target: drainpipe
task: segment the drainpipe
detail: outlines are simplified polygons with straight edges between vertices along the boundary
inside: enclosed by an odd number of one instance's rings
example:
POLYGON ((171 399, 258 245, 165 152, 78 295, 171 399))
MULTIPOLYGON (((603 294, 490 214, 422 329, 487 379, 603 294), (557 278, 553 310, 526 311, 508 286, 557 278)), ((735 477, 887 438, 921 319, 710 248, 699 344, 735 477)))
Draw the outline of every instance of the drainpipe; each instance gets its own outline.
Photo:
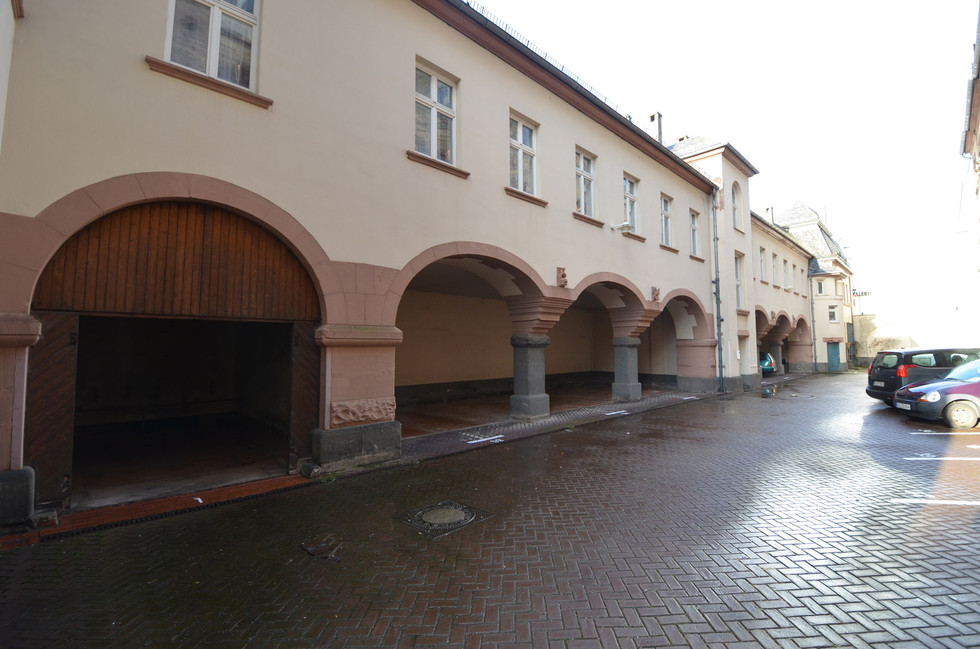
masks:
POLYGON ((813 372, 817 373, 818 369, 817 354, 817 338, 815 314, 815 305, 813 280, 813 276, 808 274, 810 286, 809 298, 811 314, 811 326, 813 362, 813 372))
POLYGON ((717 210, 719 189, 715 187, 712 194, 712 225, 714 232, 714 249, 715 277, 713 281, 715 302, 718 364, 719 392, 725 393, 723 352, 722 339, 722 324, 724 320, 721 314, 720 273, 719 238, 717 210))

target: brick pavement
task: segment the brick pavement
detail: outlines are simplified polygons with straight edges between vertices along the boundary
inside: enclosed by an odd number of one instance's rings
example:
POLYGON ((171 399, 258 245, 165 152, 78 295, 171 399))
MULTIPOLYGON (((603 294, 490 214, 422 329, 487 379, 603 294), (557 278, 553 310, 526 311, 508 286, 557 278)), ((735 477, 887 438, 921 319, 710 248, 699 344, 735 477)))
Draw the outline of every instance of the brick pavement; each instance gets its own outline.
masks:
POLYGON ((951 471, 941 459, 955 446, 956 457, 969 457, 980 436, 950 438, 939 425, 912 422, 863 396, 864 374, 800 378, 766 399, 755 393, 692 402, 480 449, 172 517, 73 536, 0 552, 0 643, 5 647, 457 647, 469 649, 520 647, 980 647, 980 495, 975 472, 951 471), (490 512, 494 517, 433 540, 394 519, 407 510, 448 498, 490 512), (300 547, 318 539, 331 545, 332 558, 314 558, 300 547))

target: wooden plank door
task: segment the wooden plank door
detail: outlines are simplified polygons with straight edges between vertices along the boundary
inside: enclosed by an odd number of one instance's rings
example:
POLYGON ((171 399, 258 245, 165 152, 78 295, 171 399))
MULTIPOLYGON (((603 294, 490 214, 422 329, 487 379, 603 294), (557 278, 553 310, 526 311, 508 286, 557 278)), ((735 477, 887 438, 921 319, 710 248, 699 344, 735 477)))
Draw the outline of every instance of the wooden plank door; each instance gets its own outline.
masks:
POLYGON ((42 338, 29 351, 25 424, 25 463, 36 470, 36 500, 38 505, 53 504, 68 506, 71 483, 75 404, 78 331, 79 317, 77 313, 63 312, 36 311, 31 314, 42 322, 42 338))

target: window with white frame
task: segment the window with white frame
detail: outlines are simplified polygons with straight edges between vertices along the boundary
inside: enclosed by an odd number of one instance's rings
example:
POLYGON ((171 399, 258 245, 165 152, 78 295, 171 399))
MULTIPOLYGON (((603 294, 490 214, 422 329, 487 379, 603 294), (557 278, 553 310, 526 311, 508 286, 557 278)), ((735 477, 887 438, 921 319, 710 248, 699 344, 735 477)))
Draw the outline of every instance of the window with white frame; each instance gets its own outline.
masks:
POLYGON ((767 277, 766 273, 767 257, 766 250, 764 247, 760 247, 759 252, 759 277, 760 281, 767 281, 766 278, 767 277))
POLYGON ((624 222, 629 224, 633 232, 636 232, 638 224, 638 218, 637 201, 638 181, 628 175, 624 175, 623 181, 624 195, 624 222))
POLYGON ((824 284, 823 280, 818 280, 816 283, 816 291, 817 295, 824 295, 824 284))
POLYGON ((520 118, 513 115, 510 119, 510 187, 528 194, 535 194, 535 151, 536 127, 520 118))
POLYGON ((416 67, 415 74, 415 151, 449 164, 455 164, 455 132, 456 114, 455 105, 456 99, 455 82, 446 75, 424 67, 416 67))
POLYGON ((690 228, 691 256, 700 257, 699 232, 699 213, 691 209, 690 214, 690 228))
POLYGON ((838 305, 828 305, 828 321, 832 323, 838 323, 838 305))
POLYGON ((173 0, 167 52, 168 61, 189 68, 207 76, 253 90, 256 49, 253 45, 258 27, 257 8, 258 0, 173 0))
POLYGON ((791 287, 791 278, 789 275, 789 266, 788 261, 784 259, 783 262, 783 280, 782 287, 787 289, 791 287))
POLYGON ((575 157, 576 165, 576 212, 589 217, 594 217, 594 174, 595 158, 582 151, 576 151, 575 157))
POLYGON ((740 309, 744 308, 743 270, 743 262, 744 256, 736 252, 734 260, 735 263, 734 270, 736 293, 736 308, 740 309))
POLYGON ((797 265, 793 263, 792 268, 792 273, 791 278, 790 287, 795 289, 796 288, 795 284, 795 280, 797 275, 797 265))
POLYGON ((772 281, 775 286, 778 286, 778 255, 773 252, 771 259, 772 277, 772 281))
POLYGON ((671 213, 672 199, 665 195, 661 195, 661 224, 662 236, 661 243, 666 246, 672 246, 671 213))

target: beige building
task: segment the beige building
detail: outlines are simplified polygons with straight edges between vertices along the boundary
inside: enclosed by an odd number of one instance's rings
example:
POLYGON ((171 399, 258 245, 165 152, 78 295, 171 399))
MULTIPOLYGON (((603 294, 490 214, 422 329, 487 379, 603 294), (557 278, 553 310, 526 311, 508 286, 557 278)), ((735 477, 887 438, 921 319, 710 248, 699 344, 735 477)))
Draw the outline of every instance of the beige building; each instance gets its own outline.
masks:
POLYGON ((0 11, 0 384, 0 525, 28 521, 39 509, 85 507, 86 458, 111 452, 121 463, 152 455, 179 465, 189 437, 224 433, 225 452, 257 452, 266 475, 389 460, 400 453, 399 404, 473 394, 510 393, 510 417, 533 418, 550 414, 549 386, 571 381, 603 381, 611 401, 634 401, 652 384, 706 392, 758 384, 757 344, 785 345, 787 360, 807 365, 805 293, 752 277, 760 245, 749 207, 750 164, 729 146, 678 156, 567 74, 460 0, 372 0, 311 3, 205 0, 64 3, 56 0, 15 1, 0 11))
POLYGON ((809 290, 812 295, 813 313, 813 337, 815 341, 816 371, 837 372, 848 370, 850 359, 855 358, 856 352, 853 329, 853 292, 852 273, 842 249, 816 211, 802 203, 797 203, 778 217, 778 224, 805 249, 812 253, 809 272, 809 290))

